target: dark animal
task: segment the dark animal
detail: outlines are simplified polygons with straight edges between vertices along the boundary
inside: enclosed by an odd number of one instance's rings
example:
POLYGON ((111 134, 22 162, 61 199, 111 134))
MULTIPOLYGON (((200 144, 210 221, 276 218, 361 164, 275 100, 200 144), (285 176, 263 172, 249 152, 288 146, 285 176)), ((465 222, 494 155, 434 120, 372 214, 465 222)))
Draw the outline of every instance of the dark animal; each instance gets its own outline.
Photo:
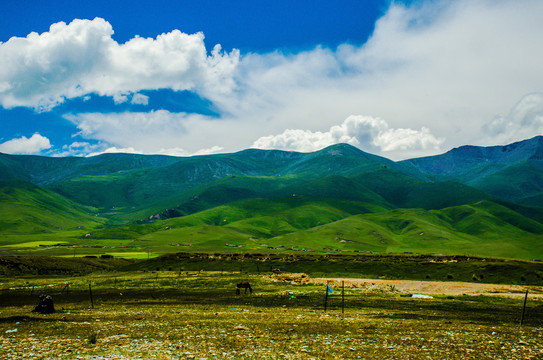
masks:
POLYGON ((35 306, 32 312, 38 312, 44 314, 54 313, 55 312, 53 299, 52 300, 51 296, 45 295, 40 295, 39 298, 40 299, 39 304, 35 306))
POLYGON ((250 284, 248 283, 250 282, 239 282, 236 286, 236 294, 238 294, 238 296, 241 292, 241 289, 244 288, 245 290, 244 294, 246 294, 248 289, 251 294, 252 294, 252 289, 250 284))

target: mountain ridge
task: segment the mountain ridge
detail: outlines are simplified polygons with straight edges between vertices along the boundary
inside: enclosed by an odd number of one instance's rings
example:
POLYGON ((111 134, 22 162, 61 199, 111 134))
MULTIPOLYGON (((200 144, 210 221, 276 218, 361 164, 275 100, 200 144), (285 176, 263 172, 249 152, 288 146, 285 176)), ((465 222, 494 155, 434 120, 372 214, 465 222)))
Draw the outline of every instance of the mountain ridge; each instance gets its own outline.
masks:
MULTIPOLYGON (((318 151, 306 153, 277 150, 246 149, 235 153, 181 157, 160 155, 104 154, 88 158, 50 158, 37 156, 0 154, 0 199, 5 220, 0 222, 0 247, 26 242, 30 239, 64 240, 85 247, 102 248, 106 243, 118 248, 160 253, 175 251, 171 244, 194 244, 196 250, 221 251, 239 248, 260 251, 268 246, 276 251, 285 251, 284 238, 292 249, 310 248, 314 251, 382 251, 460 253, 465 245, 466 253, 527 258, 531 253, 543 258, 540 244, 543 239, 543 209, 538 200, 543 198, 543 170, 540 166, 543 137, 535 138, 501 147, 465 146, 440 155, 397 162, 365 152, 348 144, 336 144, 318 151)), ((56 248, 50 253, 64 253, 56 248)))

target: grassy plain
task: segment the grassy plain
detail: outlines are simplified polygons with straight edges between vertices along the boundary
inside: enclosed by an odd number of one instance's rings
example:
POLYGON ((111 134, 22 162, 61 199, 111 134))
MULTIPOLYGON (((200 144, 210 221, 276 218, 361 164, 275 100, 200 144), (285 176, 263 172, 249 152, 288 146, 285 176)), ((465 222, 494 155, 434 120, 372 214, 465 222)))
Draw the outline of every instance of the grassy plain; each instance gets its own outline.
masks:
POLYGON ((175 271, 143 272, 95 273, 80 277, 53 276, 40 278, 27 276, 2 280, 0 316, 0 356, 4 359, 36 358, 75 359, 129 359, 149 358, 172 359, 212 358, 235 359, 379 359, 383 358, 414 359, 537 359, 543 356, 543 300, 534 297, 528 300, 523 326, 519 326, 522 310, 522 299, 497 296, 435 296, 431 299, 419 299, 405 296, 392 286, 385 289, 346 287, 342 311, 341 287, 337 287, 329 294, 326 313, 324 309, 325 287, 299 275, 255 275, 226 272, 181 272, 175 271), (50 293, 55 300, 56 314, 40 315, 30 312, 41 292, 50 293), (249 279, 254 289, 253 294, 235 295, 234 283, 249 279), (89 284, 93 295, 91 304, 89 284))

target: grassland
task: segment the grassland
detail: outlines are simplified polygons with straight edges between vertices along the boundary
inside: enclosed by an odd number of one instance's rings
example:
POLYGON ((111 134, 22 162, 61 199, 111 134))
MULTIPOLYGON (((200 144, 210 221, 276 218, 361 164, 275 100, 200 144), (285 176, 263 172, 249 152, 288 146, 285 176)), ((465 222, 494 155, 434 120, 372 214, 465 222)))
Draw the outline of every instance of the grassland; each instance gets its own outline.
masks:
MULTIPOLYGON (((520 327, 523 299, 500 296, 452 296, 445 294, 428 299, 409 298, 392 287, 385 289, 345 287, 343 297, 339 286, 328 297, 326 313, 324 309, 325 287, 297 275, 256 275, 225 272, 181 272, 176 271, 140 272, 99 273, 78 277, 55 276, 38 278, 29 276, 3 279, 0 312, 0 356, 5 359, 33 358, 84 359, 108 358, 113 359, 153 358, 168 359, 218 358, 225 359, 392 359, 508 359, 512 358, 537 359, 543 357, 543 303, 539 297, 529 297, 523 323, 520 327), (54 296, 57 313, 41 316, 30 312, 42 291, 54 296), (235 295, 234 284, 241 280, 250 280, 254 290, 253 294, 235 295)), ((542 289, 530 288, 534 293, 542 289)))
POLYGON ((300 196, 266 199, 258 198, 239 201, 180 217, 115 227, 102 226, 91 229, 71 229, 37 233, 24 233, 5 231, 0 238, 0 254, 71 256, 113 254, 121 256, 125 253, 166 254, 180 251, 218 253, 278 253, 302 251, 317 254, 342 252, 347 254, 362 253, 399 254, 408 253, 460 255, 525 259, 543 259, 543 224, 497 203, 485 200, 474 204, 457 206, 436 210, 414 209, 387 209, 370 203, 337 199, 322 199, 300 196), (28 243, 48 246, 28 247, 28 243), (54 246, 60 243, 67 246, 54 246))

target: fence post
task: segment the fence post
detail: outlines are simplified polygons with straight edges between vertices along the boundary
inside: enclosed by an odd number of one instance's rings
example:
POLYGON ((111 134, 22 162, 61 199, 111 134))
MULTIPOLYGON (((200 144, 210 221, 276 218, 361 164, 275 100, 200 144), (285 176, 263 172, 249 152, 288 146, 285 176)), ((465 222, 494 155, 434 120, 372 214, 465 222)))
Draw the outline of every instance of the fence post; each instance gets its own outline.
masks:
POLYGON ((326 283, 325 295, 324 312, 326 312, 327 308, 328 297, 329 281, 328 279, 326 283))
POLYGON ((94 308, 94 305, 92 291, 91 284, 89 281, 89 291, 91 303, 92 308, 94 308))
POLYGON ((528 290, 526 290, 525 298, 524 299, 524 303, 523 307, 521 320, 520 324, 522 327, 524 320, 525 311, 527 300, 528 294, 528 290))
POLYGON ((344 281, 342 281, 342 319, 344 316, 344 281))

